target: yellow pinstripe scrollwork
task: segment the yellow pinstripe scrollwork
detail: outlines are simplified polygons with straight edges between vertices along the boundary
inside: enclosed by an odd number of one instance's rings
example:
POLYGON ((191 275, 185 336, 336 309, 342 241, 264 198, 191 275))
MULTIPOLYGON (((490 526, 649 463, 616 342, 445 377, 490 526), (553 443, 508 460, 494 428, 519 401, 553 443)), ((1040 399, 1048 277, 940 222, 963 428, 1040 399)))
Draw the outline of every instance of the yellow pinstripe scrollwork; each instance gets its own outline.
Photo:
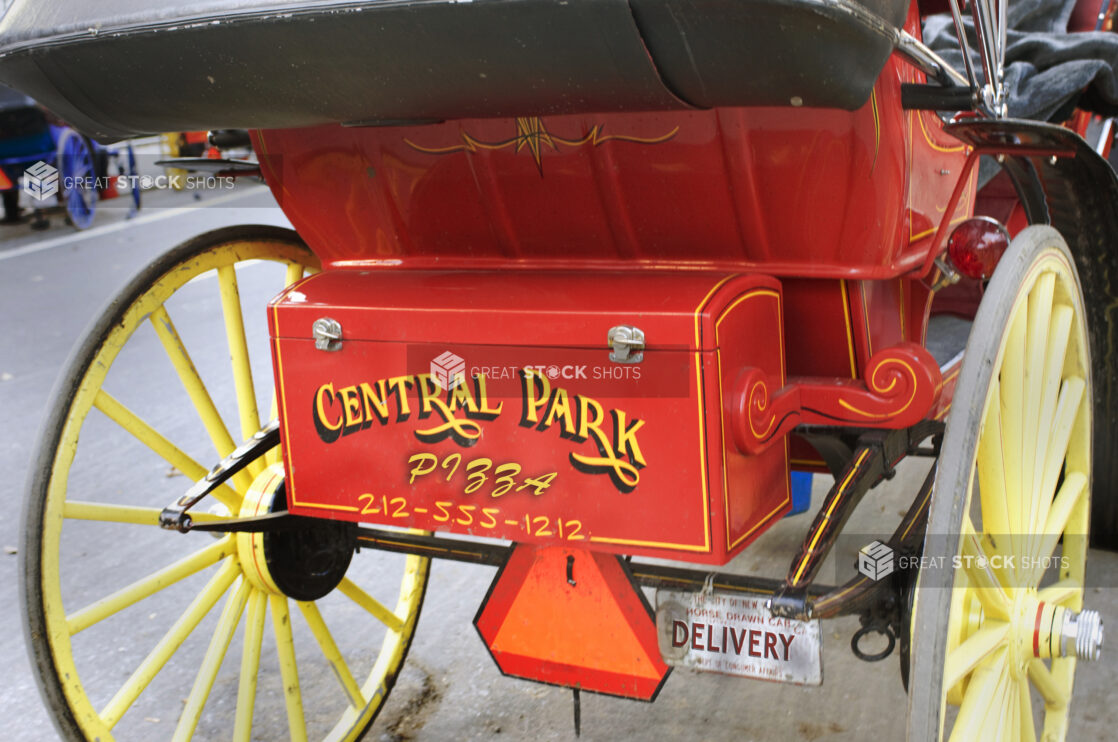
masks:
POLYGON ((516 153, 526 152, 531 156, 542 176, 542 155, 545 148, 557 152, 561 146, 575 148, 589 144, 595 148, 609 141, 617 141, 649 145, 664 143, 675 137, 679 130, 678 126, 661 136, 649 138, 614 134, 605 134, 603 124, 594 125, 582 138, 570 139, 557 136, 548 131, 541 117, 522 117, 516 119, 516 135, 507 139, 494 142, 485 142, 464 131, 460 133, 461 143, 444 147, 426 147, 405 138, 404 143, 416 151, 434 155, 443 155, 461 152, 474 153, 485 150, 492 151, 513 148, 516 153))

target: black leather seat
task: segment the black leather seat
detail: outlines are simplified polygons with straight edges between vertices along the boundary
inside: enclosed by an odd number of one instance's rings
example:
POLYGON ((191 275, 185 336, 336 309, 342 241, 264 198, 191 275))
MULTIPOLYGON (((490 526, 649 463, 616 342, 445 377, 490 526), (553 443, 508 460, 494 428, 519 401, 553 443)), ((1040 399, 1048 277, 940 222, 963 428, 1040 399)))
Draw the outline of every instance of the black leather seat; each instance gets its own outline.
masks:
POLYGON ((285 128, 332 122, 374 125, 462 118, 746 105, 798 105, 854 109, 862 105, 892 48, 886 28, 902 23, 907 6, 897 0, 678 0, 367 0, 356 2, 287 2, 244 0, 178 3, 144 0, 17 0, 0 22, 0 79, 28 93, 78 128, 101 140, 161 131, 218 128, 285 128))

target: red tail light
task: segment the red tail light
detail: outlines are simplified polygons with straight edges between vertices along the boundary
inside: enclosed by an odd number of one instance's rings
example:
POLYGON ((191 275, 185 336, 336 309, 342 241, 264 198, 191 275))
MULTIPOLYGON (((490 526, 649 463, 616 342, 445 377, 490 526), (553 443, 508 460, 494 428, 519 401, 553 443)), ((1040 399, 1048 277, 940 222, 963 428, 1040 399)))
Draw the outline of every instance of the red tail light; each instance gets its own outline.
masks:
POLYGON ((949 238, 947 248, 950 259, 959 272, 968 277, 978 279, 988 279, 1007 248, 1010 240, 1008 232, 1001 223, 989 217, 974 217, 959 224, 954 230, 949 238))

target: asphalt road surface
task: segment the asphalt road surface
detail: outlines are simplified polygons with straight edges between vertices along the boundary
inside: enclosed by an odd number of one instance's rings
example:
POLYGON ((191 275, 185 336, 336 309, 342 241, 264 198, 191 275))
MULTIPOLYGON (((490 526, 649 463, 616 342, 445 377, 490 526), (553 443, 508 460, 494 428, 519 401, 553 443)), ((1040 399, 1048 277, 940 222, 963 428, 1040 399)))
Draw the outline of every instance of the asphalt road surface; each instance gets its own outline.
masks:
MULTIPOLYGON (((103 214, 91 231, 76 234, 56 216, 49 232, 31 233, 25 225, 0 227, 0 467, 0 592, 0 706, 4 711, 2 738, 30 742, 57 738, 26 659, 17 584, 20 512, 38 427, 50 403, 52 386, 74 342, 105 301, 136 271, 172 245, 212 228, 242 223, 287 224, 265 189, 249 187, 196 203, 186 194, 159 194, 137 218, 125 222, 120 212, 103 214)), ((848 644, 858 620, 850 618, 823 623, 824 685, 809 689, 676 669, 653 704, 583 694, 582 737, 588 740, 902 740, 906 705, 895 655, 872 666, 854 658, 848 644)), ((495 571, 491 568, 436 562, 414 644, 400 680, 368 738, 375 740, 573 740, 571 692, 501 676, 471 624, 495 571)), ((120 727, 141 741, 169 738, 214 623, 208 618, 178 653, 186 662, 167 666, 120 727)), ((207 539, 203 534, 134 534, 126 529, 119 538, 74 539, 66 544, 83 566, 73 578, 75 591, 95 597, 106 594, 130 564, 147 568, 148 553, 171 538, 207 539)), ((183 608, 177 593, 143 602, 143 623, 129 634, 102 632, 87 642, 91 675, 118 686, 183 608)), ((1114 640, 1099 663, 1079 668, 1070 740, 1109 740, 1118 722, 1112 691, 1118 679, 1114 640)), ((109 447, 97 452, 81 473, 86 488, 111 487, 123 497, 155 489, 182 493, 185 480, 162 464, 109 447)), ((889 532, 921 480, 927 465, 916 462, 865 499, 849 529, 864 533, 889 532)), ((780 577, 812 515, 783 520, 732 564, 731 569, 780 577)), ((176 321, 203 328, 184 337, 201 362, 222 358, 224 340, 209 344, 206 329, 221 320, 213 306, 214 288, 200 284, 176 312, 176 321)), ((218 683, 196 738, 227 739, 237 686, 218 683)), ((342 612, 333 630, 355 654, 370 653, 362 614, 342 612)), ((309 665, 301 669, 306 694, 339 695, 329 673, 309 665)), ((1118 590, 1091 587, 1087 601, 1118 627, 1118 590)), ((1091 552, 1090 569, 1096 584, 1115 584, 1118 562, 1111 554, 1091 552)), ((287 738, 282 706, 260 702, 257 707, 277 709, 257 737, 263 740, 287 738)), ((265 295, 278 288, 264 270, 247 270, 243 288, 265 295)), ((121 385, 141 387, 157 375, 139 356, 121 385)), ((264 660, 260 692, 265 700, 279 688, 275 661, 264 660)), ((183 403, 181 416, 168 424, 187 438, 193 412, 183 403)), ((829 482, 817 476, 813 500, 816 508, 829 482)), ((171 386, 156 384, 155 396, 172 398, 171 386)), ((364 551, 355 560, 379 558, 364 551)), ((249 337, 261 340, 259 326, 249 337)))

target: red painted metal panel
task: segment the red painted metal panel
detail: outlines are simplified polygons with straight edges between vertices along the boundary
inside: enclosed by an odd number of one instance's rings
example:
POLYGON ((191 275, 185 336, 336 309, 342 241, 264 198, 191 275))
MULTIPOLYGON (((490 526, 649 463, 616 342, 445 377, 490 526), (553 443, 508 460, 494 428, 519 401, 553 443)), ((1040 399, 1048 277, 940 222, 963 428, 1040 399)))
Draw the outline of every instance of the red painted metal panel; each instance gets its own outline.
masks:
MULTIPOLYGON (((638 272, 657 275, 641 285, 640 320, 654 330, 651 342, 694 351, 700 347, 683 314, 670 308, 671 296, 687 294, 687 277, 711 271, 756 272, 785 277, 786 375, 859 380, 872 354, 905 341, 923 343, 929 293, 911 272, 922 270, 939 224, 962 220, 972 212, 975 172, 962 179, 958 206, 950 206, 968 149, 944 133, 936 113, 902 110, 900 84, 923 81, 923 74, 894 57, 881 74, 870 101, 858 112, 761 108, 448 121, 429 125, 267 131, 254 134, 264 174, 288 217, 326 264, 316 294, 305 307, 286 306, 294 337, 305 337, 319 307, 349 306, 348 328, 354 337, 397 343, 508 347, 508 334, 531 323, 533 347, 597 347, 609 326, 639 308, 611 286, 638 272), (454 288, 456 270, 503 271, 504 279, 487 285, 508 299, 484 318, 474 292, 454 288), (339 269, 428 270, 423 282, 384 283, 369 293, 339 269), (544 276, 565 269, 569 302, 547 295, 544 276), (399 307, 414 308, 405 324, 395 320, 399 307)), ((710 449, 695 467, 743 467, 715 444, 724 439, 720 419, 710 415, 677 436, 677 447, 710 449)), ((712 533, 731 533, 756 517, 712 506, 712 533)), ((693 396, 702 389, 704 369, 723 371, 717 360, 702 358, 696 378, 682 373, 673 381, 693 396)), ((818 456, 800 444, 792 454, 798 466, 818 466, 818 456)), ((547 364, 563 369, 573 358, 562 354, 547 356, 547 364)), ((905 29, 920 32, 914 5, 905 29)))
POLYGON ((293 286, 272 305, 271 317, 292 512, 540 543, 564 543, 603 550, 724 563, 788 508, 787 454, 783 443, 758 456, 743 455, 728 438, 723 424, 726 401, 741 367, 763 368, 776 383, 784 383, 779 284, 770 277, 734 274, 634 272, 616 274, 387 271, 327 271, 293 286), (643 362, 635 365, 610 362, 606 330, 621 323, 641 327, 648 341, 643 362), (328 316, 342 323, 343 343, 337 352, 317 351, 310 336, 313 320, 328 316), (448 351, 462 361, 463 383, 446 392, 433 381, 432 363, 448 351))
MULTIPOLYGON (((265 176, 290 220, 328 266, 369 266, 502 268, 519 267, 665 267, 755 271, 784 276, 874 279, 893 278, 922 266, 931 235, 942 218, 966 151, 945 133, 935 113, 904 111, 900 105, 900 83, 922 81, 923 75, 896 57, 888 62, 869 101, 859 111, 779 108, 733 108, 693 111, 458 120, 426 125, 346 128, 339 126, 257 132, 254 138, 265 176)), ((950 219, 966 216, 971 207, 972 186, 950 219)), ((915 7, 905 27, 919 33, 915 7)))
POLYGON ((872 104, 857 112, 813 110, 791 116, 784 109, 724 109, 715 111, 458 121, 420 127, 357 129, 328 126, 311 130, 262 132, 256 140, 267 178, 289 218, 326 263, 358 261, 370 265, 393 261, 420 267, 466 261, 574 263, 635 260, 684 266, 765 267, 771 273, 848 274, 857 269, 883 273, 908 245, 900 238, 905 196, 903 120, 878 116, 877 92, 872 104))

